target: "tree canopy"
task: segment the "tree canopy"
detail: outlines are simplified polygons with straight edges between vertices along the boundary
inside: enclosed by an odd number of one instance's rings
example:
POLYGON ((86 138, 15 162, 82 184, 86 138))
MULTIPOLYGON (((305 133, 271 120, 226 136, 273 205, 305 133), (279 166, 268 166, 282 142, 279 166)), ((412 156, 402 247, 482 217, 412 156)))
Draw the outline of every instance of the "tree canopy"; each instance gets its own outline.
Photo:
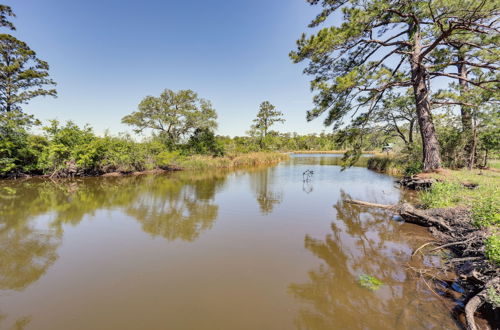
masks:
POLYGON ((3 77, 0 80, 0 109, 7 112, 18 109, 21 109, 21 105, 26 103, 33 98, 39 96, 56 96, 56 90, 52 88, 47 90, 46 86, 55 85, 55 82, 49 78, 49 67, 48 63, 36 57, 36 53, 25 43, 8 34, 0 34, 0 75, 3 77))
MULTIPOLYGON (((56 96, 56 90, 45 87, 56 84, 49 77, 49 67, 48 63, 37 58, 36 54, 26 43, 21 41, 9 34, 0 34, 0 111, 4 111, 21 110, 21 104, 25 104, 34 97, 47 95, 56 96)), ((9 6, 0 5, 0 26, 15 31, 15 27, 8 17, 16 17, 9 6)))
POLYGON ((122 118, 122 122, 135 128, 136 133, 142 132, 146 129, 152 129, 168 141, 168 143, 177 144, 182 138, 186 138, 197 129, 203 129, 214 130, 217 126, 216 120, 217 114, 209 101, 199 97, 193 90, 181 90, 176 92, 166 88, 159 97, 149 96, 145 97, 140 103, 137 111, 122 118))

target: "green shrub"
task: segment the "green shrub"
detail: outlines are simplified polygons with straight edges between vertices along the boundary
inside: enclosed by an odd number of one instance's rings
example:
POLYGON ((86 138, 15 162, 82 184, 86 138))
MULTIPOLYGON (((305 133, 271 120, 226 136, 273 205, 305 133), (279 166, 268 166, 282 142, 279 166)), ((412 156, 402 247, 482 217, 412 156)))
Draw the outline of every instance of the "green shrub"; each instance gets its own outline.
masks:
POLYGON ((423 169, 423 166, 421 162, 416 162, 407 166, 404 171, 404 175, 407 176, 412 176, 416 174, 421 173, 423 169))
POLYGON ((456 205, 460 200, 460 191, 466 189, 458 183, 446 182, 437 182, 432 185, 431 189, 421 192, 421 199, 424 205, 428 208, 437 208, 448 207, 456 205))
POLYGON ((174 164, 182 158, 179 152, 177 151, 163 151, 156 155, 155 161, 158 167, 166 167, 174 164))
POLYGON ((495 232, 485 240, 485 254, 489 260, 497 264, 500 264, 500 237, 498 232, 495 232))
POLYGON ((479 227, 484 227, 492 225, 500 225, 500 207, 498 198, 491 196, 482 197, 475 199, 472 208, 472 214, 473 220, 475 225, 479 227))
POLYGON ((493 306, 493 308, 500 308, 500 293, 497 291, 496 291, 494 287, 490 287, 487 291, 487 299, 493 306))

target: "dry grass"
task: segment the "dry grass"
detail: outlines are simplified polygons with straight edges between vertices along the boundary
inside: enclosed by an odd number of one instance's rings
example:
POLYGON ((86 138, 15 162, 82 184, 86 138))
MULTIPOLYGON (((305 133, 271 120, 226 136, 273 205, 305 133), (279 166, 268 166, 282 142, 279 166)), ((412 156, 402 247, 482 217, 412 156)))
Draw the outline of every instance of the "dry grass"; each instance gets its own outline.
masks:
POLYGON ((190 170, 217 169, 215 168, 234 168, 278 163, 289 158, 289 154, 270 152, 255 152, 257 153, 240 154, 240 155, 221 157, 215 157, 196 155, 180 160, 174 164, 183 169, 190 170))
MULTIPOLYGON (((343 154, 347 151, 343 150, 305 150, 303 151, 296 151, 290 152, 293 154, 343 154)), ((363 154, 374 154, 377 152, 373 151, 363 151, 363 154)))

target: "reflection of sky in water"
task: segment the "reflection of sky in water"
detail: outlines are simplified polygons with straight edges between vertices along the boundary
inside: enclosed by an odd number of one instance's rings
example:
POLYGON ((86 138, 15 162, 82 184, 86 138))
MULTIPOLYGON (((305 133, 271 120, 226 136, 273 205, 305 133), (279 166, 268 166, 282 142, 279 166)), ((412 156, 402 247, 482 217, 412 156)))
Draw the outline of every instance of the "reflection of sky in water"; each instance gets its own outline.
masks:
POLYGON ((168 175, 109 178, 91 178, 53 182, 38 180, 0 182, 0 190, 6 186, 15 191, 7 199, 0 195, 0 241, 2 254, 0 273, 0 313, 6 317, 0 327, 9 326, 22 317, 31 316, 27 329, 165 328, 242 329, 288 329, 298 325, 307 328, 388 328, 423 327, 448 324, 447 312, 436 307, 434 297, 409 278, 405 265, 421 231, 410 225, 388 220, 393 216, 382 210, 367 210, 341 201, 346 197, 387 204, 397 203, 401 197, 391 178, 356 166, 344 171, 332 161, 340 155, 295 157, 277 166, 227 172, 181 172, 168 175), (366 291, 357 284, 357 277, 365 273, 376 275, 386 284, 377 292, 366 291), (408 316, 426 312, 431 307, 441 321, 408 316), (304 192, 303 172, 308 169, 315 171, 304 192), (22 286, 9 287, 20 275, 24 273, 22 286))

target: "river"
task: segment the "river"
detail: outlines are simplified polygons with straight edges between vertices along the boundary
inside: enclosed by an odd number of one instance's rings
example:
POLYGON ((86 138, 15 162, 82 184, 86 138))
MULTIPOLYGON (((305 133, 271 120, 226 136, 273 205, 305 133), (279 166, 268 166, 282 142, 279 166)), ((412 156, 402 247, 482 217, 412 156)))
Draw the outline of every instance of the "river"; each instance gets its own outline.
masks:
MULTIPOLYGON (((410 266, 415 262, 411 256, 414 249, 430 239, 425 229, 404 223, 385 210, 369 209, 343 202, 347 197, 391 205, 409 197, 394 184, 394 178, 358 166, 341 171, 338 155, 292 155, 291 159, 274 166, 232 171, 178 172, 161 175, 83 178, 63 180, 34 179, 0 182, 0 329, 370 329, 457 329, 445 300, 431 290, 410 266), (360 277, 372 276, 380 280, 380 287, 371 289, 361 285, 360 277), (307 170, 313 171, 310 180, 304 182, 302 173, 307 170)), ((429 257, 420 257, 419 263, 430 264, 436 261, 429 257)))

